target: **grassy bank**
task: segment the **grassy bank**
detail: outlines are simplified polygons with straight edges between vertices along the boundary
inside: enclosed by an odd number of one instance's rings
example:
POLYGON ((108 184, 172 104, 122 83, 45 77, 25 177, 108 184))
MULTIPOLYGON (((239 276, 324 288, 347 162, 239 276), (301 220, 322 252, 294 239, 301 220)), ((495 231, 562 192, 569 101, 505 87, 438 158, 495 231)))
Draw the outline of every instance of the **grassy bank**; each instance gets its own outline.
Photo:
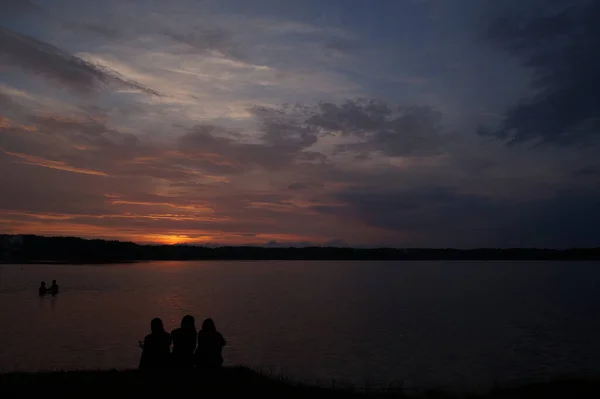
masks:
MULTIPOLYGON (((372 397, 379 398, 406 397, 404 393, 398 391, 366 393, 357 392, 350 389, 339 389, 311 386, 262 375, 244 367, 225 368, 219 373, 207 374, 191 370, 187 372, 142 373, 138 371, 85 371, 0 374, 0 398, 41 396, 58 397, 98 398, 125 397, 170 397, 177 396, 215 398, 213 397, 292 398, 313 398, 317 397, 338 398, 357 398, 372 397)), ((475 399, 540 398, 600 398, 600 381, 569 379, 562 379, 543 383, 529 384, 511 388, 497 389, 487 394, 460 396, 475 399)), ((412 393, 407 397, 439 399, 460 397, 451 393, 437 392, 412 393)))

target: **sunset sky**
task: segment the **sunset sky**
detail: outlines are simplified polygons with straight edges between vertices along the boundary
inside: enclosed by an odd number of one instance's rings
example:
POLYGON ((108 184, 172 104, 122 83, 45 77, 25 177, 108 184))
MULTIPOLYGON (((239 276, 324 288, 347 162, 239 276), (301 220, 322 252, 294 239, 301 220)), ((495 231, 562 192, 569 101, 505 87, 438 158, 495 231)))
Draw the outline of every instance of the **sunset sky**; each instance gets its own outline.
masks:
POLYGON ((388 246, 411 247, 547 247, 600 246, 600 23, 600 3, 592 0, 238 0, 0 0, 0 233, 62 235, 163 243, 388 246))

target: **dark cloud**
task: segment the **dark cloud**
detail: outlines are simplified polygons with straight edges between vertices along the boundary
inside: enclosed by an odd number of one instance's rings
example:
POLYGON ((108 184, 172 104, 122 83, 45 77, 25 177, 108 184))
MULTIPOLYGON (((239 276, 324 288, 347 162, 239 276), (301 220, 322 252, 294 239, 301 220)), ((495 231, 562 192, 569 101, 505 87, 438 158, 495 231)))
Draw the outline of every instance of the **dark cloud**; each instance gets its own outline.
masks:
POLYGON ((349 53, 361 47, 357 41, 341 38, 337 38, 333 39, 325 41, 325 48, 345 53, 349 53))
POLYGON ((66 29, 72 30, 76 32, 85 32, 108 39, 113 40, 117 39, 122 36, 122 32, 118 28, 104 24, 90 22, 76 21, 66 21, 62 23, 62 27, 66 29))
POLYGON ((362 142, 349 144, 338 147, 340 152, 353 152, 362 153, 377 152, 387 156, 428 155, 436 154, 441 150, 444 138, 441 134, 442 126, 440 113, 428 107, 409 106, 411 107, 398 107, 393 113, 385 117, 367 133, 360 132, 366 139, 362 142))
POLYGON ((348 56, 353 54, 360 50, 362 46, 358 41, 344 38, 340 38, 328 39, 324 42, 324 51, 328 56, 333 57, 348 56))
POLYGON ((317 142, 317 129, 309 123, 304 122, 305 116, 306 108, 298 106, 294 107, 284 106, 280 108, 261 107, 257 106, 249 109, 259 121, 262 134, 262 139, 269 144, 290 151, 295 151, 309 147, 317 142))
POLYGON ((340 104, 322 102, 315 107, 297 106, 284 106, 277 108, 254 107, 250 111, 260 120, 264 141, 278 145, 305 148, 315 144, 319 136, 337 134, 357 141, 339 146, 337 152, 350 152, 364 155, 375 152, 388 156, 429 155, 439 152, 445 139, 442 133, 442 114, 429 107, 423 106, 390 106, 383 101, 376 99, 353 99, 340 104))
POLYGON ((323 188, 325 186, 321 183, 313 182, 296 182, 289 184, 287 188, 290 190, 314 190, 323 188))
POLYGON ((2 0, 0 3, 0 15, 6 15, 39 11, 41 8, 34 3, 28 0, 2 0))
POLYGON ((505 119, 497 129, 481 129, 480 134, 490 134, 510 143, 537 142, 564 145, 579 143, 583 140, 596 137, 600 131, 600 56, 598 50, 600 46, 600 2, 592 0, 567 1, 538 4, 534 16, 511 15, 495 19, 490 28, 489 34, 493 42, 503 47, 520 59, 524 67, 532 72, 531 85, 532 95, 524 98, 507 110, 505 119))
POLYGON ((600 246, 600 210, 596 205, 600 199, 600 192, 596 189, 560 192, 548 198, 525 200, 499 199, 475 194, 462 194, 447 188, 432 188, 408 190, 383 190, 377 187, 365 187, 361 189, 351 189, 340 193, 337 197, 346 206, 320 206, 314 208, 319 212, 357 220, 398 233, 398 246, 504 247, 543 247, 600 246))
POLYGON ((227 131, 219 127, 210 125, 198 125, 179 139, 179 150, 203 168, 213 166, 223 172, 240 173, 254 166, 263 166, 269 168, 275 167, 286 162, 286 154, 279 153, 262 144, 256 144, 244 143, 227 136, 227 131))
POLYGON ((106 84, 115 84, 139 90, 152 95, 160 95, 157 92, 134 81, 130 80, 107 68, 94 64, 72 55, 50 44, 16 32, 6 28, 0 27, 0 55, 3 61, 16 64, 32 73, 41 75, 76 91, 89 92, 100 88, 106 84))
POLYGON ((310 188, 310 185, 303 183, 295 182, 297 183, 293 183, 288 186, 288 189, 293 190, 301 190, 305 189, 310 188))
POLYGON ((330 132, 339 132, 344 135, 352 135, 360 137, 364 137, 384 126, 393 112, 385 102, 375 99, 358 99, 354 100, 349 100, 340 105, 324 102, 319 104, 316 112, 307 121, 309 124, 330 132))
POLYGON ((573 176, 580 177, 585 177, 592 176, 592 177, 600 175, 600 168, 591 166, 586 166, 588 167, 584 167, 574 170, 572 173, 573 176))
POLYGON ((211 155, 215 167, 222 172, 239 173, 247 171, 257 166, 270 170, 274 170, 295 163, 321 163, 326 161, 326 156, 317 152, 303 150, 307 147, 315 143, 317 139, 315 134, 285 118, 279 118, 279 111, 265 108, 253 108, 253 112, 259 117, 263 142, 257 143, 247 143, 240 141, 237 134, 217 126, 207 125, 198 125, 180 138, 179 150, 192 159, 199 155, 198 162, 205 164, 211 155))
POLYGON ((324 154, 320 152, 312 151, 301 151, 296 155, 295 159, 302 162, 319 164, 323 164, 328 162, 328 157, 324 154))

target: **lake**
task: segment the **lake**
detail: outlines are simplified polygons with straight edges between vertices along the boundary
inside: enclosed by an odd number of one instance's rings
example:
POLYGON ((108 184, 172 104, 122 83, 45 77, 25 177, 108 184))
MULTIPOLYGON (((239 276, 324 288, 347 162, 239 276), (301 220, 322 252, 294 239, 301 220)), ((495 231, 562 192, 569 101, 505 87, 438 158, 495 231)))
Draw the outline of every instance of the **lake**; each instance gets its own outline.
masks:
POLYGON ((161 316, 168 331, 178 326, 183 315, 192 314, 198 327, 205 317, 212 317, 229 343, 224 352, 225 363, 247 365, 302 380, 330 384, 332 380, 352 383, 361 387, 403 383, 405 387, 447 387, 453 389, 484 389, 496 382, 511 382, 517 379, 535 379, 566 373, 600 375, 600 262, 430 262, 212 261, 208 262, 157 262, 104 265, 0 265, 0 372, 20 370, 135 368, 141 352, 136 343, 148 333, 151 318, 161 316), (56 278, 62 290, 56 298, 36 296, 41 279, 48 283, 56 278))

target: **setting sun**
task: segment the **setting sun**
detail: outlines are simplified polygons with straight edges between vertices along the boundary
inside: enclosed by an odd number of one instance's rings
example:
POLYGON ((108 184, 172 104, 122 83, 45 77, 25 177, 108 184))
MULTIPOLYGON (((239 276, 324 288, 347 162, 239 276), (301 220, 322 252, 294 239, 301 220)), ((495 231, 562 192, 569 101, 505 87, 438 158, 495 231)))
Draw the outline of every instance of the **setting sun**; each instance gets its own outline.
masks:
POLYGON ((159 244, 166 244, 170 245, 181 244, 199 244, 210 241, 213 238, 209 236, 199 236, 191 237, 187 235, 176 235, 161 234, 155 235, 148 236, 148 241, 159 244))

